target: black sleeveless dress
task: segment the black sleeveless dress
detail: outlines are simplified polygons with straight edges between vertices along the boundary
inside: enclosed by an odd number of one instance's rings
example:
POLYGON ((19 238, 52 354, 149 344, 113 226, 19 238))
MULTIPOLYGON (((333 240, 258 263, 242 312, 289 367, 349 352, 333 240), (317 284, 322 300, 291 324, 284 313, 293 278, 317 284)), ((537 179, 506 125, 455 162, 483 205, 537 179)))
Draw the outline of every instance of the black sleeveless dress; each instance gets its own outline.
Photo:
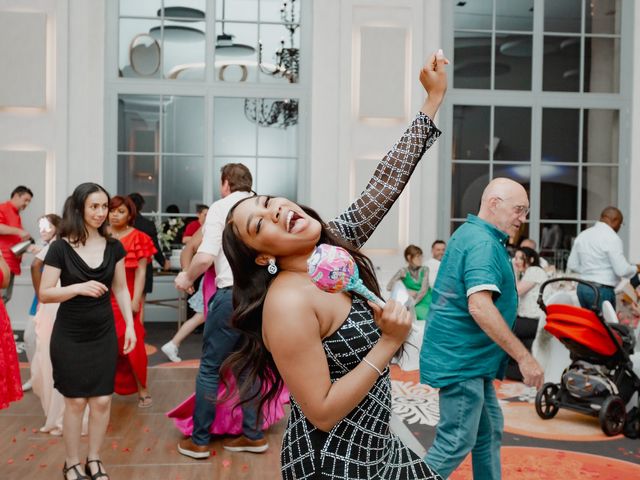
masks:
POLYGON ((89 267, 73 248, 64 240, 59 239, 51 243, 44 263, 61 270, 60 281, 62 286, 94 280, 105 284, 110 290, 99 298, 78 295, 60 304, 51 336, 50 351, 53 371, 54 387, 65 397, 73 398, 109 395, 113 393, 118 351, 118 346, 110 297, 110 292, 116 264, 126 254, 121 242, 111 239, 107 240, 102 264, 94 269, 89 267))
MULTIPOLYGON (((441 479, 422 459, 402 443, 400 439, 390 431, 389 425, 391 412, 391 383, 389 370, 386 369, 363 400, 343 419, 328 432, 318 430, 305 416, 295 399, 291 396, 291 413, 283 439, 281 455, 281 471, 284 479, 359 480, 432 480, 441 479)), ((411 125, 380 163, 365 190, 341 215, 330 222, 329 226, 335 234, 350 242, 354 248, 360 248, 371 235, 399 196, 427 148, 431 146, 440 133, 429 117, 420 112, 411 125)), ((365 301, 354 296, 348 318, 338 330, 323 340, 323 347, 326 355, 332 382, 337 381, 357 366, 377 342, 381 334, 373 318, 372 311, 365 301)))

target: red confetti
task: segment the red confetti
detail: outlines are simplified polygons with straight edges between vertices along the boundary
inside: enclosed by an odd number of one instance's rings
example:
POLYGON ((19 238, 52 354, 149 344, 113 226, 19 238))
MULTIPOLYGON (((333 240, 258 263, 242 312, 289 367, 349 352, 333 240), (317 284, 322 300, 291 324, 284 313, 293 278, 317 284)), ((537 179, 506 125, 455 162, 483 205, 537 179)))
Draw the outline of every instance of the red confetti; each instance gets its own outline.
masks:
POLYGON ((124 447, 122 450, 122 452, 126 453, 130 453, 130 451, 131 451, 129 447, 124 447))
POLYGON ((242 471, 246 471, 245 472, 249 470, 249 466, 247 464, 243 464, 242 467, 242 471))
POLYGON ((33 428, 32 431, 32 433, 36 433, 39 431, 37 429, 33 428))
POLYGON ((212 450, 211 452, 211 456, 216 456, 217 454, 216 450, 212 450))
POLYGON ((42 468, 46 468, 47 466, 47 464, 40 464, 39 467, 42 468))
POLYGON ((13 464, 14 463, 14 459, 13 458, 9 458, 11 459, 8 459, 7 463, 9 464, 13 464))
POLYGON ((224 459, 222 463, 224 468, 228 468, 230 467, 232 462, 229 460, 224 459))
POLYGON ((145 452, 147 453, 151 452, 151 448, 150 447, 146 447, 148 448, 145 448, 145 452))
POLYGON ((27 428, 26 427, 22 427, 21 430, 22 432, 26 432, 27 430, 27 428))
POLYGON ((13 437, 11 441, 12 443, 16 443, 17 439, 16 441, 16 437, 13 437))
POLYGON ((148 427, 146 427, 142 430, 146 433, 150 432, 150 428, 148 427))

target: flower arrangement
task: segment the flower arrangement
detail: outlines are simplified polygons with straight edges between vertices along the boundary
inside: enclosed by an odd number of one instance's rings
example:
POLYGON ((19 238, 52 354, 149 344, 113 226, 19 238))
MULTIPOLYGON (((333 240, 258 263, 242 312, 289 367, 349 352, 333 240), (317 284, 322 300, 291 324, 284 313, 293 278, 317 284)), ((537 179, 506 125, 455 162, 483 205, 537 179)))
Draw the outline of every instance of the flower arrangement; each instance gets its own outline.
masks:
POLYGON ((161 216, 156 216, 156 226, 158 233, 158 240, 162 249, 165 251, 169 251, 174 243, 175 245, 178 234, 185 225, 183 219, 179 217, 175 218, 170 218, 161 223, 161 216))

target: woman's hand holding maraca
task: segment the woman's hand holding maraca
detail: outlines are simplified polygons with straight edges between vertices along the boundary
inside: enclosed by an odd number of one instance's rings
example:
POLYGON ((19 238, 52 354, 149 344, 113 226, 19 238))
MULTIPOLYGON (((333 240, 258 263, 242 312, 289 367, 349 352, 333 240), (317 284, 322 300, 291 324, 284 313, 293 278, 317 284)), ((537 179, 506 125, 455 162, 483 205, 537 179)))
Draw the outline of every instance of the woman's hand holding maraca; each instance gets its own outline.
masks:
POLYGON ((382 339, 387 339, 399 347, 407 339, 412 327, 412 319, 408 310, 400 303, 393 300, 388 300, 384 308, 382 308, 370 301, 368 303, 372 309, 374 314, 374 318, 382 333, 382 339))
POLYGON ((444 55, 441 49, 430 56, 425 65, 420 72, 420 81, 428 95, 421 111, 433 119, 444 97, 447 87, 447 75, 445 65, 449 64, 449 60, 444 55))

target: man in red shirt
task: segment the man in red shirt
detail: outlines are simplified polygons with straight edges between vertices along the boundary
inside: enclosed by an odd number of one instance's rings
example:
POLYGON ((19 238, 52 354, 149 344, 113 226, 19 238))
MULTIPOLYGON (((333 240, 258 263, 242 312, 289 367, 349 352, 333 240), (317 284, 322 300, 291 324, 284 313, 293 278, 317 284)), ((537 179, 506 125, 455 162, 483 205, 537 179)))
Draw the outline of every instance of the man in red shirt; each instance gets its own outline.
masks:
POLYGON ((20 212, 27 208, 33 197, 33 192, 25 186, 22 185, 15 188, 11 194, 11 200, 0 204, 0 249, 4 258, 10 269, 10 282, 3 295, 3 299, 5 303, 11 298, 14 276, 20 274, 21 269, 20 264, 21 260, 21 256, 17 256, 11 251, 11 247, 20 242, 31 238, 31 234, 22 228, 22 224, 20 216, 20 212))
POLYGON ((197 220, 192 221, 187 225, 183 234, 182 241, 183 244, 186 244, 191 237, 197 232, 204 223, 209 207, 203 204, 199 204, 196 206, 197 220))

